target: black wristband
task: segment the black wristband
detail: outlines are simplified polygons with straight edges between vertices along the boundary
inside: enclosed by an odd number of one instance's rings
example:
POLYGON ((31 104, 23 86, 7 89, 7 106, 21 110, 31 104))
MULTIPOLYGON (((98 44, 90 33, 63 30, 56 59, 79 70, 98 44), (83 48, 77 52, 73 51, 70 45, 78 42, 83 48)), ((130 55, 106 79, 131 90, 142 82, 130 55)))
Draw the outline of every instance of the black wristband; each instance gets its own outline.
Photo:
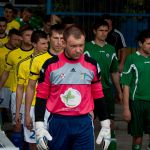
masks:
POLYGON ((105 101, 105 100, 104 96, 103 98, 97 99, 94 100, 94 113, 95 117, 98 116, 99 120, 102 121, 109 118, 108 116, 107 105, 105 101))
POLYGON ((46 108, 46 99, 38 98, 36 98, 35 111, 35 121, 44 121, 44 117, 46 108))

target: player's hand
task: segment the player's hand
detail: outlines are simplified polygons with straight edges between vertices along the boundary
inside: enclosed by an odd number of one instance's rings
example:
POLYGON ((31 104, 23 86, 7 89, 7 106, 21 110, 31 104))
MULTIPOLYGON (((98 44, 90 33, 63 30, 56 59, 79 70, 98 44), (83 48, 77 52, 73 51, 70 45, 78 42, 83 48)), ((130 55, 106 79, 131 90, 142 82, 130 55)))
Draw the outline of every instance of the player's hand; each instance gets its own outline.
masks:
POLYGON ((129 122, 131 119, 131 114, 130 110, 126 108, 127 109, 123 109, 123 117, 126 122, 129 122))
POLYGON ((33 129, 33 125, 32 118, 31 119, 30 114, 28 115, 29 114, 25 114, 25 123, 28 130, 32 130, 33 129))
POLYGON ((49 133, 45 128, 44 126, 44 122, 42 122, 38 121, 40 122, 35 122, 35 126, 36 130, 35 129, 36 136, 36 140, 37 148, 40 150, 48 150, 48 144, 47 144, 49 139, 50 142, 52 139, 52 137, 49 133))
POLYGON ((110 125, 110 121, 108 118, 107 120, 101 121, 101 129, 96 140, 96 141, 97 144, 101 144, 103 150, 107 150, 109 146, 111 139, 111 132, 110 125))
POLYGON ((16 124, 21 124, 21 120, 20 115, 21 114, 17 113, 15 115, 15 120, 16 124))
POLYGON ((22 127, 20 114, 18 113, 14 113, 14 117, 15 125, 13 130, 16 132, 20 132, 22 127))

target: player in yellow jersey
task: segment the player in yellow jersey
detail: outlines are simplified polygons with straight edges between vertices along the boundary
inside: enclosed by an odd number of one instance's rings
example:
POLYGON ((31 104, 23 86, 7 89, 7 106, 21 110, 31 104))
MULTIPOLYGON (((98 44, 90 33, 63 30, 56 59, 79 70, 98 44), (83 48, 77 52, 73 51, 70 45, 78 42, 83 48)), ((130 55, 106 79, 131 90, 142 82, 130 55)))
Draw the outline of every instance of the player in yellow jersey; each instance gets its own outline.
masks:
POLYGON ((4 17, 0 17, 0 46, 1 48, 4 44, 8 42, 8 36, 6 34, 7 22, 5 18, 4 17))
MULTIPOLYGON (((17 79, 17 66, 20 61, 33 53, 33 47, 31 41, 30 42, 31 35, 33 31, 31 29, 27 29, 24 31, 22 31, 21 36, 20 38, 22 39, 20 48, 14 50, 7 55, 5 68, 3 73, 2 75, 0 87, 5 83, 10 73, 12 73, 13 78, 12 81, 10 89, 12 91, 11 98, 11 108, 12 118, 12 122, 14 126, 14 131, 18 131, 18 127, 17 129, 15 125, 15 120, 16 104, 16 95, 17 79)), ((22 119, 22 124, 23 122, 23 117, 22 119)), ((24 116, 23 114, 22 116, 24 116)))
MULTIPOLYGON (((18 30, 14 29, 13 29, 11 30, 10 31, 8 37, 8 41, 4 46, 0 48, 0 76, 1 76, 4 70, 5 60, 7 54, 13 50, 15 50, 20 44, 20 32, 18 30)), ((8 78, 3 87, 4 88, 0 88, 0 113, 3 109, 4 108, 9 108, 10 96, 11 92, 10 90, 10 86, 12 79, 11 72, 8 78)), ((2 87, 1 83, 1 79, 0 82, 0 87, 2 87)))
POLYGON ((6 18, 7 22, 7 30, 6 30, 8 34, 10 30, 14 28, 18 30, 20 29, 20 24, 15 20, 14 15, 15 17, 14 13, 15 9, 13 5, 11 4, 6 4, 4 7, 4 17, 6 18))
MULTIPOLYGON (((25 120, 27 128, 31 130, 33 128, 34 120, 30 117, 30 113, 31 105, 35 92, 36 84, 39 77, 40 70, 45 61, 49 58, 50 58, 50 54, 48 58, 47 54, 43 54, 34 58, 32 64, 30 73, 29 77, 29 81, 28 83, 26 95, 25 102, 25 120)), ((64 46, 63 34, 64 28, 63 26, 59 24, 56 24, 51 26, 50 35, 50 47, 49 51, 51 55, 58 55, 63 52, 64 46)), ((45 120, 47 120, 47 118, 49 115, 50 114, 46 112, 45 115, 45 120)))
MULTIPOLYGON (((20 124, 21 120, 20 115, 21 104, 22 105, 24 109, 24 101, 23 103, 24 98, 23 97, 26 91, 26 87, 28 82, 28 79, 32 62, 34 57, 39 54, 42 53, 46 53, 48 49, 48 43, 47 34, 43 31, 34 31, 31 37, 31 42, 32 42, 34 47, 34 51, 32 55, 23 60, 19 63, 18 72, 18 79, 16 95, 16 116, 15 118, 16 124, 20 124)), ((31 150, 35 150, 36 148, 35 132, 34 129, 30 130, 27 129, 25 125, 24 126, 24 140, 29 143, 30 149, 31 150)), ((34 107, 32 107, 30 113, 34 120, 34 107)), ((32 105, 35 105, 35 98, 32 103, 32 105)), ((47 56, 50 57, 50 55, 47 56)))

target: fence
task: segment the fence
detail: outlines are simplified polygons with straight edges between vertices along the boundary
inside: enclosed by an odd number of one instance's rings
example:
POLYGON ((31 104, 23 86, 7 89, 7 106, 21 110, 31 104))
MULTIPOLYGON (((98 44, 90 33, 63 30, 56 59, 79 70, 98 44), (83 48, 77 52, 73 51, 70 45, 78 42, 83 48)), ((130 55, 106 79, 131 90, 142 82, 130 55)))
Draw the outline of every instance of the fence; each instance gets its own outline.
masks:
POLYGON ((113 16, 116 28, 120 30, 123 34, 126 40, 127 46, 131 48, 136 48, 137 46, 136 37, 138 33, 144 29, 145 29, 149 28, 150 12, 150 0, 119 0, 121 1, 113 0, 62 0, 47 0, 47 14, 56 14, 62 16, 72 16, 75 18, 76 22, 81 24, 85 29, 87 37, 87 40, 91 40, 93 38, 92 29, 92 25, 95 21, 95 20, 99 18, 102 14, 107 13, 113 16))
MULTIPOLYGON (((135 48, 136 48, 136 43, 135 39, 137 35, 141 30, 149 28, 150 14, 150 0, 119 0, 121 1, 115 0, 44 0, 46 1, 42 1, 46 9, 46 13, 49 14, 55 14, 61 16, 62 18, 66 16, 73 16, 76 22, 80 24, 84 27, 86 32, 87 40, 89 40, 93 39, 92 28, 92 26, 96 19, 98 19, 102 14, 107 13, 113 16, 114 17, 115 27, 121 31, 123 33, 127 43, 128 47, 135 48)), ((39 2, 41 5, 41 0, 37 0, 35 4, 31 5, 28 1, 30 0, 26 0, 26 3, 22 0, 21 4, 15 3, 20 1, 15 0, 11 0, 11 2, 15 5, 13 6, 22 7, 29 6, 34 8, 38 6, 39 2)), ((2 16, 2 11, 3 11, 1 3, 0 2, 1 7, 0 8, 0 16, 2 16)))

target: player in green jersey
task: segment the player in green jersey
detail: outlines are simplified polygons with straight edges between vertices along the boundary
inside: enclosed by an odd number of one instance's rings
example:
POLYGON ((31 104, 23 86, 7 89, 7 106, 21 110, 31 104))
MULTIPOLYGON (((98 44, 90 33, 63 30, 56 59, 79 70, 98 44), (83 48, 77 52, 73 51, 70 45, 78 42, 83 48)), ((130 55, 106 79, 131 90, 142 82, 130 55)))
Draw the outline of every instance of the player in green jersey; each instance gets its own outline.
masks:
MULTIPOLYGON (((109 26, 107 22, 103 20, 98 20, 100 21, 94 24, 93 30, 95 37, 93 41, 86 43, 85 48, 85 53, 89 55, 89 56, 93 58, 99 63, 101 71, 101 80, 103 88, 104 95, 107 103, 109 113, 109 117, 112 121, 112 138, 116 137, 113 129, 114 127, 114 116, 115 100, 111 89, 112 85, 111 78, 112 80, 118 93, 118 95, 121 102, 122 97, 122 93, 119 82, 118 64, 118 60, 116 56, 115 48, 109 44, 104 40, 106 40, 109 29, 109 26)), ((116 145, 115 141, 111 143, 109 147, 109 150, 113 150, 116 149, 114 145, 116 145)), ((98 112, 95 112, 95 116, 96 114, 98 112)))
MULTIPOLYGON (((130 133, 133 138, 132 145, 132 150, 141 150, 142 141, 143 133, 150 134, 150 95, 149 88, 150 82, 149 78, 150 74, 150 30, 144 30, 139 34, 138 39, 139 47, 137 51, 131 54, 127 57, 121 78, 121 83, 123 86, 123 101, 124 107, 123 111, 124 119, 128 123, 129 127, 128 129, 129 135, 130 133)), ((150 145, 149 143, 149 148, 146 150, 150 149, 150 145)))

